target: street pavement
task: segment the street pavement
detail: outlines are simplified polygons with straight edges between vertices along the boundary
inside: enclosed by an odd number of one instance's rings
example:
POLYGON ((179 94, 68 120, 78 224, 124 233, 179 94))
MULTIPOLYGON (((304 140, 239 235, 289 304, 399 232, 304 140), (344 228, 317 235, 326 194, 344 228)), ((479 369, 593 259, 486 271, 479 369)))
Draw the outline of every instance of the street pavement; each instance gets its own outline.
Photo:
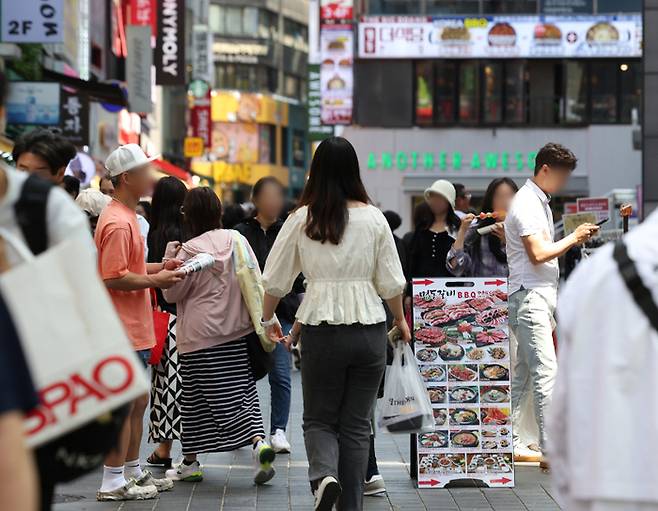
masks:
MULTIPOLYGON (((204 481, 200 483, 177 483, 173 491, 162 494, 157 500, 125 503, 98 503, 94 497, 102 475, 99 471, 57 489, 54 511, 245 511, 252 510, 283 511, 312 510, 313 502, 307 479, 307 465, 301 427, 302 406, 300 372, 293 372, 293 401, 289 431, 292 447, 291 455, 280 455, 275 463, 277 474, 270 484, 260 487, 254 486, 252 479, 253 468, 250 447, 234 452, 199 456, 204 468, 204 481)), ((512 489, 457 488, 448 490, 432 489, 417 490, 409 474, 409 437, 392 435, 382 432, 377 435, 376 446, 380 470, 386 482, 388 492, 386 496, 365 498, 365 511, 435 511, 551 511, 560 510, 550 494, 550 477, 535 465, 527 464, 516 467, 516 487, 512 489)), ((269 387, 265 380, 259 383, 259 391, 267 425, 269 416, 269 387)), ((142 448, 142 460, 150 453, 152 446, 144 444, 142 448)), ((176 446, 175 456, 180 455, 180 447, 176 446)))

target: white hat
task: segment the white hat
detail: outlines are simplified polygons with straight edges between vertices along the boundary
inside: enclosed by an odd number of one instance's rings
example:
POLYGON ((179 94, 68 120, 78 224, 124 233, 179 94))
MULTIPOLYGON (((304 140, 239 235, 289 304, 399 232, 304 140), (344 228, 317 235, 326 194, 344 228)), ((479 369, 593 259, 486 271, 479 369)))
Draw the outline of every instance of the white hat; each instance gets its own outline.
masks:
POLYGON ((109 177, 115 177, 121 174, 146 164, 158 158, 158 156, 148 157, 139 145, 135 144, 127 144, 117 148, 110 154, 106 160, 105 166, 109 173, 109 177))
POLYGON ((455 188, 452 183, 446 180, 441 179, 434 182, 430 187, 426 189, 424 193, 425 199, 429 198, 430 194, 437 194, 445 198, 449 203, 453 209, 455 208, 456 192, 455 188))
POLYGON ((89 188, 81 191, 76 199, 76 203, 82 210, 86 212, 92 217, 100 216, 103 209, 108 205, 111 200, 109 196, 105 195, 96 189, 89 188))

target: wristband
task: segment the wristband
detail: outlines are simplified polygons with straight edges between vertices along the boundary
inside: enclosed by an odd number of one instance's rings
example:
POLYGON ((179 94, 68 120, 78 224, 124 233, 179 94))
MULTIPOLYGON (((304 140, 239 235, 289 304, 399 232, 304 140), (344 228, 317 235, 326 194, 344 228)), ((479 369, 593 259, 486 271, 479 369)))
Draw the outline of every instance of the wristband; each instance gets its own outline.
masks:
POLYGON ((279 324, 279 321, 276 315, 277 314, 274 314, 271 319, 266 321, 261 317, 260 323, 263 328, 267 328, 279 324))

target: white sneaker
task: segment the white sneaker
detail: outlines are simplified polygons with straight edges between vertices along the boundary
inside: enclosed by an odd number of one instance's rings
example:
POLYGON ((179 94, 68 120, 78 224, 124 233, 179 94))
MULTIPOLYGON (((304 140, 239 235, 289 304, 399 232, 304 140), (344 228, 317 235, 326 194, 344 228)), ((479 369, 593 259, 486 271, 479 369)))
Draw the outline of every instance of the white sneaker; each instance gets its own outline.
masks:
POLYGON ((382 494, 386 493, 386 489, 384 481, 382 475, 376 474, 369 480, 365 480, 364 495, 367 496, 373 496, 382 494))
POLYGON ((202 468, 199 462, 196 461, 189 465, 182 463, 175 468, 170 469, 166 471, 166 477, 174 481, 195 482, 199 482, 203 480, 203 473, 202 468))
POLYGON ((286 437, 285 431, 281 429, 276 429, 274 434, 271 437, 271 445, 276 453, 290 453, 291 446, 286 437))
POLYGON ((169 478, 165 478, 157 479, 153 477, 149 470, 145 470, 140 478, 139 477, 136 481, 137 486, 144 487, 153 486, 160 492, 168 491, 172 489, 174 485, 174 481, 169 478))
POLYGON ((120 501, 143 500, 155 499, 158 495, 158 489, 154 486, 138 486, 136 481, 133 479, 123 486, 113 491, 97 491, 97 501, 120 501))
POLYGON ((515 444, 513 449, 514 453, 514 462, 540 462, 542 458, 542 453, 530 449, 526 446, 517 444, 515 444))
POLYGON ((327 476, 322 479, 314 493, 315 498, 314 511, 332 511, 335 503, 336 503, 342 491, 340 485, 334 476, 327 476))
POLYGON ((260 441, 253 450, 255 469, 254 482, 258 485, 265 484, 273 478, 275 474, 275 470, 273 464, 276 454, 273 448, 269 446, 266 442, 260 441))

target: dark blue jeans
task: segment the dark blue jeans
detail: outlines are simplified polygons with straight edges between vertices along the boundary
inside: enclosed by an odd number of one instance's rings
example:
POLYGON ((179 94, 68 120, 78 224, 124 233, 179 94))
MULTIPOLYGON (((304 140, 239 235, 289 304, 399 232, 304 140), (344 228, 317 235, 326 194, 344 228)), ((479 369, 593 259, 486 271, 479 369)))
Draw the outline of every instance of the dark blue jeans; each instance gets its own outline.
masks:
MULTIPOLYGON (((274 351, 274 365, 269 374, 269 379, 271 390, 271 435, 278 429, 286 430, 289 418, 291 402, 291 355, 283 345, 277 345, 274 351)), ((282 321, 281 323, 283 334, 286 335, 290 330, 292 325, 282 321)))

